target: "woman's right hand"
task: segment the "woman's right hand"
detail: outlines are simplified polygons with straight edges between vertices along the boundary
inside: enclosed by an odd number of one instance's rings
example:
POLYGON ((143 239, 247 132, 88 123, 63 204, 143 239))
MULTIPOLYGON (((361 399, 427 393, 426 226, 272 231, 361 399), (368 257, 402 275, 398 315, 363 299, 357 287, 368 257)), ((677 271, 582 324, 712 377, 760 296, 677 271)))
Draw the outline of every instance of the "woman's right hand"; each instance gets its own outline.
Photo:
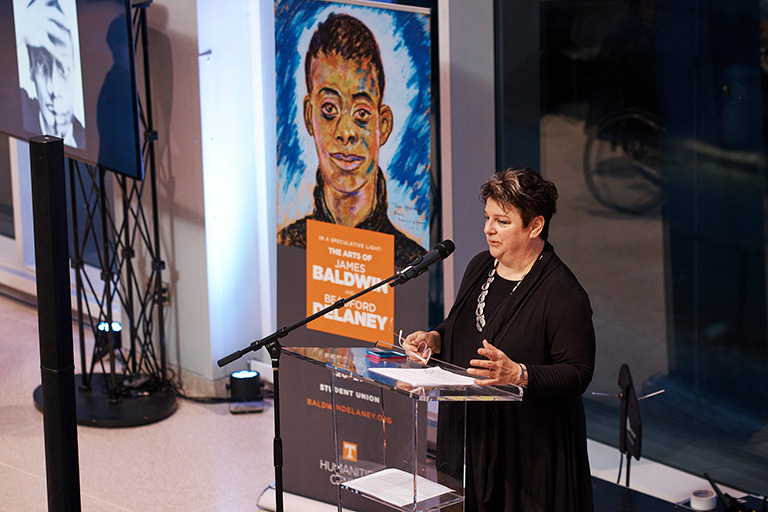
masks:
POLYGON ((441 337, 439 333, 435 331, 417 331, 408 335, 404 340, 402 345, 406 352, 420 355, 415 359, 422 359, 426 362, 432 354, 439 353, 441 349, 441 337))

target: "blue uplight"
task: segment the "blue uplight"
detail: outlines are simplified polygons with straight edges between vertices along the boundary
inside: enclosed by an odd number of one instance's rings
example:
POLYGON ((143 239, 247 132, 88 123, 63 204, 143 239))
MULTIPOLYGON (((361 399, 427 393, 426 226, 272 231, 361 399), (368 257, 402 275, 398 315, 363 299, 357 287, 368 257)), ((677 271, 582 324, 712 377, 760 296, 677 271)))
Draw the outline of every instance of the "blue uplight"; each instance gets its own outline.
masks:
MULTIPOLYGON (((102 332, 108 332, 110 331, 108 322, 104 321, 103 321, 98 324, 98 330, 102 332)), ((114 332, 119 332, 123 329, 122 328, 121 324, 118 322, 112 322, 112 327, 111 331, 114 332)))
POLYGON ((242 370, 232 373, 231 376, 233 378, 242 379, 253 378, 257 376, 258 376, 258 372, 250 370, 242 370))

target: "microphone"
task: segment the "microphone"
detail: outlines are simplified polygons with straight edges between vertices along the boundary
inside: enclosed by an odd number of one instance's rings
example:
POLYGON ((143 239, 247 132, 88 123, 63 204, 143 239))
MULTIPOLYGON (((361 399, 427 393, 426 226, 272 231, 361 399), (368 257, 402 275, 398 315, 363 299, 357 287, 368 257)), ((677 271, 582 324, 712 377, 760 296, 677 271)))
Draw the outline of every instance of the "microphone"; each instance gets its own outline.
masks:
POLYGON ((433 264, 446 258, 454 251, 455 246, 452 241, 447 239, 439 243, 431 250, 424 255, 411 262, 408 266, 397 272, 396 277, 390 284, 391 287, 404 283, 409 280, 422 274, 433 264))

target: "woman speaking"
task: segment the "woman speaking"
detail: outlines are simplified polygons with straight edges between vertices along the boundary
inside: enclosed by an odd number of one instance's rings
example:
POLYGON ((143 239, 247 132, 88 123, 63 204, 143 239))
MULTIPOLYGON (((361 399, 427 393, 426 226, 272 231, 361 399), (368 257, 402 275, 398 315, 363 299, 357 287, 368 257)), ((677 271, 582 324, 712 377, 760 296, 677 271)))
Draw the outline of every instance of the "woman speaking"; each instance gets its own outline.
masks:
MULTIPOLYGON (((522 402, 467 403, 467 458, 465 498, 467 510, 482 512, 527 511, 567 512, 593 510, 591 478, 587 451, 585 418, 581 396, 591 381, 595 355, 595 336, 588 296, 568 267, 560 260, 547 240, 549 224, 556 208, 558 194, 555 185, 526 167, 498 172, 482 185, 481 198, 485 205, 485 234, 489 249, 477 254, 468 264, 454 304, 447 318, 435 330, 413 332, 405 339, 404 348, 416 352, 427 347, 445 361, 467 368, 479 385, 519 385, 525 390, 522 402)), ((452 410, 440 409, 438 431, 438 464, 461 465, 461 461, 445 461, 446 454, 454 452, 450 445, 460 443, 450 432, 463 430, 463 419, 452 410)))

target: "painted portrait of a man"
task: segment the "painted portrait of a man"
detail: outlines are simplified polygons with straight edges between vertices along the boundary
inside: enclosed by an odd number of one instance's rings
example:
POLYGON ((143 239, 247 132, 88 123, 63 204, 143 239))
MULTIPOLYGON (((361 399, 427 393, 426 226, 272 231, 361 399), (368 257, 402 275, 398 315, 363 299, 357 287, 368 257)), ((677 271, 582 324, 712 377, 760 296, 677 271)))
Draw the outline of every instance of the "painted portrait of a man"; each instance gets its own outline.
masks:
MULTIPOLYGON (((301 89, 292 89, 296 124, 300 126, 303 139, 311 142, 300 158, 292 159, 292 147, 300 147, 291 137, 299 137, 299 131, 278 127, 280 190, 278 201, 278 242, 284 245, 306 247, 306 220, 310 219, 391 234, 395 240, 395 265, 402 267, 422 255, 428 242, 429 126, 427 117, 426 137, 406 139, 408 128, 400 127, 397 147, 385 166, 383 156, 385 147, 392 142, 399 116, 388 102, 388 87, 405 77, 399 74, 387 76, 379 43, 372 29, 354 13, 344 12, 332 6, 317 13, 306 26, 311 29, 309 41, 303 54, 301 89), (302 212, 302 197, 310 186, 311 200, 302 212), (422 161, 410 167, 408 159, 420 154, 422 161), (411 151, 408 157, 397 158, 396 153, 411 151)), ((401 123, 419 125, 419 120, 408 114, 406 105, 401 123)), ((278 51, 278 81, 281 67, 280 51, 288 53, 295 59, 298 49, 278 51)), ((280 104, 290 95, 278 92, 280 104)), ((279 19, 281 12, 279 4, 276 10, 279 19)))

